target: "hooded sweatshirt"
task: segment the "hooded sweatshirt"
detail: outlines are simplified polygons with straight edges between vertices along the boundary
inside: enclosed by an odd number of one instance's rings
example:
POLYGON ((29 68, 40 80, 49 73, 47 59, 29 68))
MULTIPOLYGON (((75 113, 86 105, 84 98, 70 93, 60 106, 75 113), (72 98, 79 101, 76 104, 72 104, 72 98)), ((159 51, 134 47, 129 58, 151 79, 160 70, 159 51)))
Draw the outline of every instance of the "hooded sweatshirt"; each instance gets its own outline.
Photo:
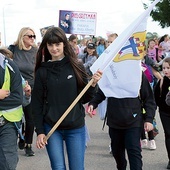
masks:
MULTIPOLYGON (((41 67, 37 71, 35 76, 35 80, 34 89, 32 97, 33 108, 33 112, 37 134, 43 134, 44 132, 43 128, 43 124, 46 123, 50 125, 52 128, 55 124, 60 118, 67 109, 72 103, 78 95, 82 88, 78 87, 76 76, 70 62, 68 57, 64 57, 63 60, 50 62, 42 63, 41 67), (47 94, 47 103, 48 101, 47 108, 45 114, 43 114, 44 92, 44 79, 46 80, 47 94), (47 74, 44 78, 42 75, 45 75, 43 72, 47 74)), ((80 100, 77 103, 66 117, 61 123, 57 129, 73 129, 82 127, 85 123, 84 121, 85 113, 84 109, 83 104, 88 102, 92 98, 96 88, 90 87, 80 100)), ((86 79, 86 84, 89 81, 86 79)))
MULTIPOLYGON (((142 107, 143 108, 144 108, 146 112, 144 116, 145 121, 148 122, 153 123, 154 115, 155 117, 156 106, 154 98, 153 92, 147 79, 145 75, 143 73, 142 76, 142 80, 140 92, 139 97, 133 98, 122 98, 108 97, 107 109, 106 113, 107 117, 107 125, 112 128, 119 129, 126 129, 136 127, 142 127, 143 121, 142 107)), ((104 94, 100 88, 99 89, 97 93, 96 93, 94 98, 89 102, 89 105, 93 105, 95 110, 99 103, 101 103, 106 98, 104 94)))

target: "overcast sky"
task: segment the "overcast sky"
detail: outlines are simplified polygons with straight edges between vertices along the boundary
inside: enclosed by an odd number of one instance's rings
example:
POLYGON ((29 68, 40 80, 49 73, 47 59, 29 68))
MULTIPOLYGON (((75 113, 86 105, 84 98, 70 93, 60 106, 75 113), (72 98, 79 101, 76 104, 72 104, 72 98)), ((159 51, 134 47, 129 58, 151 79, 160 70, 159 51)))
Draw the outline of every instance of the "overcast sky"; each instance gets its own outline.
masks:
MULTIPOLYGON (((126 29, 127 26, 131 23, 144 11, 142 3, 143 2, 149 3, 149 0, 101 0, 103 1, 95 0, 28 0, 0 0, 0 24, 1 40, 4 45, 4 29, 5 27, 6 46, 12 43, 16 40, 18 33, 22 27, 28 26, 32 27, 35 31, 37 36, 37 42, 41 40, 41 35, 39 30, 40 28, 52 25, 58 26, 59 10, 83 11, 88 12, 97 12, 97 17, 96 36, 101 36, 106 38, 106 33, 107 31, 111 32, 115 32, 119 34, 126 29)), ((161 36, 165 34, 170 34, 170 28, 163 29, 155 22, 153 22, 151 17, 149 17, 148 22, 147 28, 147 32, 157 32, 161 36)))

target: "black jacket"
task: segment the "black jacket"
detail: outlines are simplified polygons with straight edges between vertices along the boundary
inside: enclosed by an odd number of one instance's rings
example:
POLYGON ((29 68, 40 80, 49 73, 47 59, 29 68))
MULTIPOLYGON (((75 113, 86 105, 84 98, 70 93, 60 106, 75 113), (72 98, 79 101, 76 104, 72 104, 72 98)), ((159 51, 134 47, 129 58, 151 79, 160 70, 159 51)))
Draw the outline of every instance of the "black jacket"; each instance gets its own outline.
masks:
POLYGON ((170 114, 170 106, 167 105, 165 101, 166 100, 166 96, 169 91, 170 83, 170 79, 165 76, 164 75, 162 87, 160 89, 160 79, 158 82, 155 87, 154 93, 157 106, 158 106, 160 111, 163 111, 170 114))
MULTIPOLYGON (((153 119, 155 115, 156 107, 156 105, 154 99, 153 92, 147 79, 145 75, 143 73, 142 78, 142 82, 140 92, 140 96, 135 98, 120 98, 110 97, 108 98, 107 111, 107 125, 110 127, 118 129, 125 129, 133 127, 141 127, 143 119, 143 115, 141 109, 144 108, 146 112, 145 115, 145 121, 148 122, 153 123, 153 119)), ((89 105, 91 104, 96 108, 100 102, 102 102, 105 98, 105 96, 101 90, 102 89, 99 89, 94 98, 90 101, 89 105)))
MULTIPOLYGON (((73 69, 71 65, 68 57, 64 57, 61 61, 58 61, 42 63, 41 67, 37 71, 35 76, 35 80, 34 89, 32 97, 33 111, 35 121, 36 131, 38 135, 44 133, 43 126, 44 122, 48 124, 52 127, 59 119, 63 114, 76 98, 82 89, 78 87, 76 77, 73 69), (47 72, 47 101, 48 101, 46 114, 44 116, 42 112, 43 110, 43 100, 44 102, 43 93, 44 90, 43 85, 43 79, 41 76, 41 72, 45 69, 47 72)), ((78 102, 66 117, 59 126, 58 129, 71 129, 83 127, 85 123, 84 121, 85 113, 83 103, 87 103, 93 96, 96 88, 90 87, 79 102, 78 102)), ((86 84, 89 81, 86 79, 86 84)))

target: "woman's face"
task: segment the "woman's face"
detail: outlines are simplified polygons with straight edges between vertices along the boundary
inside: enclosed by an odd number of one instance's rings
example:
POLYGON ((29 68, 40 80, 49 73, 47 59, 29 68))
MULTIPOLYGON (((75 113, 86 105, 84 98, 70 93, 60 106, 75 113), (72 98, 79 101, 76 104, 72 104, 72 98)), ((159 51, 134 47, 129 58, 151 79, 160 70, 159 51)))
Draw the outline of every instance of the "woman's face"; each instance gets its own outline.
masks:
POLYGON ((69 42, 73 48, 74 47, 77 46, 77 39, 73 39, 75 40, 69 41, 69 42))
POLYGON ((60 59, 64 57, 64 43, 62 42, 58 43, 50 44, 47 43, 47 48, 52 57, 53 60, 58 59, 60 59))
POLYGON ((93 49, 87 48, 88 55, 91 55, 89 56, 93 55, 93 54, 95 50, 96 49, 93 49))
POLYGON ((33 46, 34 42, 36 37, 33 31, 29 30, 28 30, 26 34, 24 35, 23 40, 24 43, 27 48, 31 46, 33 46))
POLYGON ((169 79, 170 77, 170 66, 168 62, 163 62, 163 66, 162 69, 163 67, 163 72, 164 76, 168 77, 169 79))

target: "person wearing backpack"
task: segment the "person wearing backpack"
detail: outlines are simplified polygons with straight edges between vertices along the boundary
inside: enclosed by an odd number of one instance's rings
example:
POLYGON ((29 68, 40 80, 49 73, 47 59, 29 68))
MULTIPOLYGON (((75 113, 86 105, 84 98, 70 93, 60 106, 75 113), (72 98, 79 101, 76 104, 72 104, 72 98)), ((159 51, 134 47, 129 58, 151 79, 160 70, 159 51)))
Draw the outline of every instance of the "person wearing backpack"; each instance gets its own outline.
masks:
MULTIPOLYGON (((141 148, 140 143, 141 131, 143 124, 143 116, 141 112, 142 107, 146 110, 144 127, 147 132, 153 129, 153 125, 152 125, 155 114, 156 106, 152 90, 150 85, 144 73, 142 73, 142 79, 140 93, 140 97, 132 98, 122 98, 108 97, 107 112, 106 110, 107 118, 107 124, 109 127, 109 133, 111 140, 112 154, 116 161, 117 167, 118 170, 122 170, 126 169, 127 165, 126 154, 125 150, 127 151, 130 167, 131 170, 142 170, 142 165, 143 165, 142 161, 141 148)), ((106 98, 104 94, 100 88, 99 88, 93 99, 89 102, 89 106, 88 113, 91 114, 93 110, 97 108, 98 104, 102 102, 106 98)))
POLYGON ((166 58, 163 61, 162 67, 164 76, 162 80, 161 78, 156 85, 154 91, 154 92, 156 103, 159 109, 159 113, 162 125, 164 130, 165 138, 165 144, 168 157, 169 163, 168 161, 167 169, 170 169, 170 107, 166 102, 166 97, 169 91, 170 83, 170 57, 166 58))
MULTIPOLYGON (((23 102, 22 104, 24 107, 30 104, 31 100, 31 87, 28 83, 28 81, 26 81, 21 75, 22 80, 23 94, 23 102)), ((3 48, 0 48, 0 53, 2 54, 6 57, 12 60, 13 60, 13 54, 9 49, 5 48, 1 47, 3 48)))
POLYGON ((7 58, 2 54, 0 52, 0 169, 7 170, 12 170, 16 169, 18 161, 18 149, 17 144, 18 134, 17 129, 15 125, 20 123, 21 120, 23 115, 22 105, 23 99, 23 94, 22 81, 19 69, 18 68, 13 61, 7 58))

